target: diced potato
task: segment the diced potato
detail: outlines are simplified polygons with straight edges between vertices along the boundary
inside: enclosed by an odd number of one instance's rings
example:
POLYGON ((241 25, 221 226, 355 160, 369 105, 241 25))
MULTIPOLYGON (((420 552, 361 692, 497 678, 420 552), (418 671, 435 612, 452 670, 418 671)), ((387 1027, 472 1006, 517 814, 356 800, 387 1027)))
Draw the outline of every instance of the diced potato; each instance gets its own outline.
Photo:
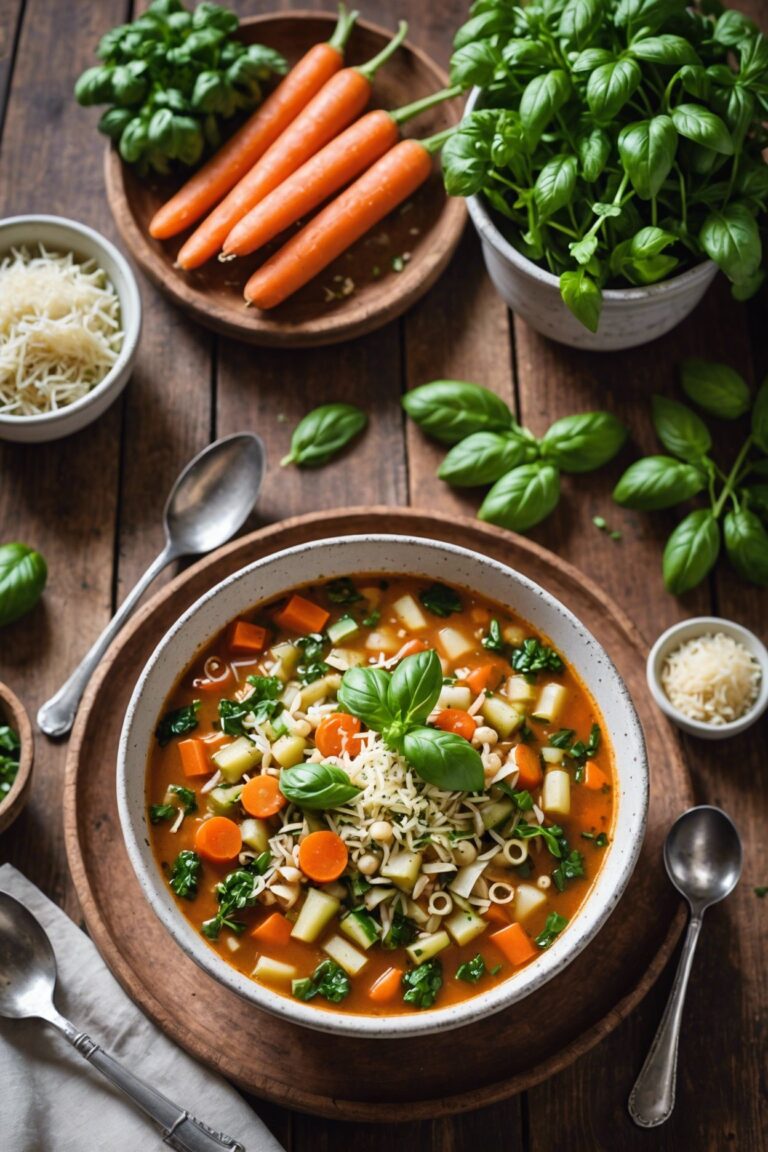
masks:
POLYGON ((440 629, 437 640, 439 646, 444 656, 450 661, 457 661, 474 650, 477 644, 473 637, 462 632, 455 628, 448 626, 440 629))
POLYGON ((445 927, 453 938, 457 945, 462 946, 468 943, 484 932, 487 926, 487 922, 473 910, 458 909, 451 914, 445 922, 445 927))
POLYGON ((507 624, 502 629, 502 637, 506 643, 514 647, 520 646, 526 638, 526 632, 519 625, 507 624))
POLYGON ((543 686, 535 708, 532 715, 535 719, 550 723, 556 723, 567 698, 567 690, 563 685, 553 682, 549 682, 543 686))
POLYGON ((274 658, 278 662, 278 666, 271 673, 278 676, 284 680, 289 680, 294 674, 302 654, 301 650, 298 646, 286 641, 274 645, 271 651, 274 658))
POLYGON ((230 783, 235 783, 248 771, 257 765, 262 760, 262 750, 246 736, 240 736, 231 743, 223 746, 210 757, 221 773, 223 778, 230 783))
POLYGON ((311 704, 316 703, 326 697, 336 694, 341 683, 341 676, 334 672, 300 688, 302 705, 305 709, 311 704))
POLYGON ((417 965, 431 958, 450 945, 450 939, 446 931, 441 930, 433 934, 419 938, 406 948, 406 952, 413 963, 417 965))
POLYGON ((388 656, 394 655, 399 651, 402 646, 402 640, 396 636, 394 632, 388 629, 380 629, 370 633, 365 642, 365 646, 368 651, 379 653, 383 653, 388 656))
POLYGON ((290 708, 300 691, 298 687, 294 685, 290 685, 285 688, 279 699, 286 709, 290 709, 290 708))
POLYGON ((394 612, 404 627, 411 632, 417 632, 425 630, 428 626, 428 622, 421 608, 413 596, 407 594, 397 600, 392 606, 394 612))
POLYGON ((440 708, 455 708, 463 710, 467 710, 470 706, 473 700, 473 696, 470 688, 466 686, 456 685, 444 685, 440 692, 437 703, 440 708))
POLYGON ((241 823, 240 827, 243 843, 254 851, 262 853, 268 850, 268 844, 270 833, 266 822, 257 818, 248 818, 241 823))
POLYGON ((528 682, 524 676, 515 675, 509 677, 504 688, 504 693, 508 699, 516 703, 523 704, 528 704, 532 703, 536 695, 536 687, 528 682))
POLYGON ((423 926, 428 922, 429 916, 419 904, 412 900, 407 900, 405 907, 405 914, 419 926, 423 926))
POLYGON ((541 756, 545 764, 553 765, 562 764, 564 757, 564 750, 559 748, 551 747, 545 747, 541 749, 541 756))
POLYGON ((413 889, 420 871, 423 856, 417 852, 401 851, 392 854, 386 864, 382 866, 380 873, 382 877, 390 880, 399 888, 404 891, 409 892, 413 889))
POLYGON ((306 739, 296 735, 283 735, 272 746, 272 754, 279 765, 284 768, 290 768, 302 762, 307 745, 306 739))
POLYGON ((292 965, 278 961, 262 954, 258 960, 252 972, 253 977, 265 983, 285 984, 298 977, 298 970, 292 965))
POLYGON ((368 957, 360 952, 340 936, 335 935, 322 945, 323 951, 352 977, 356 975, 368 964, 368 957))
POLYGON ((543 891, 533 885, 525 884, 519 884, 516 890, 513 905, 514 913, 516 920, 522 922, 541 908, 546 902, 547 898, 543 891))
POLYGON ((334 658, 345 663, 349 667, 364 666, 367 662, 365 655, 361 651, 343 647, 335 647, 331 651, 326 659, 329 661, 334 658))
POLYGON ((309 888, 304 902, 291 932, 291 937, 310 943, 317 939, 320 934, 337 913, 341 905, 340 900, 326 893, 314 888, 309 888))
POLYGON ((571 806, 570 797, 570 778, 568 772, 562 769, 551 769, 545 773, 543 785, 541 806, 546 815, 564 817, 569 815, 571 806))
POLYGON ((510 703, 497 695, 485 697, 480 710, 482 715, 489 725, 494 728, 502 739, 507 739, 522 723, 525 715, 510 703))

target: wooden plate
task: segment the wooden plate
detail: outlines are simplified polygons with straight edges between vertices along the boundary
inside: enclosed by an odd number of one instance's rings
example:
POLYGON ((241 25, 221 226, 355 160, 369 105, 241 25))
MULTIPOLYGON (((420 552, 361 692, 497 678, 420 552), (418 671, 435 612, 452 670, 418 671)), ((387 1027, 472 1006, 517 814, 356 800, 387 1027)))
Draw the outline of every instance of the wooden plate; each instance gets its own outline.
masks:
MULTIPOLYGON (((180 184, 158 176, 142 181, 111 146, 106 152, 105 171, 108 201, 123 241, 141 268, 163 293, 205 325, 230 337, 265 346, 317 346, 347 340, 374 330, 402 313, 428 290, 447 265, 460 238, 466 215, 464 201, 446 198, 437 161, 431 178, 414 196, 291 299, 269 313, 246 307, 242 293, 247 279, 264 258, 256 255, 224 265, 214 261, 189 274, 174 267, 176 255, 189 231, 167 242, 154 241, 148 234, 148 222, 180 184), (393 259, 406 256, 402 272, 392 270, 393 259), (340 293, 345 282, 354 283, 354 291, 346 297, 340 293)), ((406 43, 375 76, 372 105, 393 110, 447 86, 447 76, 425 53, 406 43)), ((337 16, 300 11, 292 14, 253 17, 241 21, 240 34, 247 43, 262 42, 282 52, 292 64, 313 44, 329 38, 337 16)), ((359 20, 352 33, 345 58, 352 65, 367 61, 390 40, 393 32, 359 20)), ((463 102, 455 100, 420 115, 404 127, 404 134, 422 139, 460 120, 463 102)), ((265 250, 274 252, 279 240, 265 250)))
POLYGON ((16 732, 21 746, 20 750, 19 767, 11 789, 0 802, 0 833, 6 830, 21 813, 29 797, 31 783, 34 754, 34 745, 32 728, 26 710, 17 696, 8 686, 0 681, 0 725, 8 725, 16 732))
POLYGON ((64 816, 68 859, 88 929, 112 971, 133 998, 178 1044, 249 1091, 288 1107, 352 1120, 416 1120, 484 1106, 531 1086, 565 1067, 608 1034, 647 992, 668 959, 684 924, 684 912, 662 870, 662 838, 674 817, 692 804, 691 783, 672 732, 650 699, 645 680, 645 644, 623 612, 577 570, 531 541, 473 521, 406 510, 360 508, 313 514, 286 521, 234 542, 186 571, 151 600, 112 645, 93 680, 79 712, 68 756, 64 816), (651 793, 648 830, 639 863, 622 901, 598 936, 563 973, 523 1001, 461 1030, 399 1042, 360 1040, 305 1030, 256 1009, 206 975, 173 941, 142 896, 123 845, 116 808, 114 769, 122 718, 140 670, 162 636, 188 606, 215 583, 259 557, 314 539, 378 531, 446 540, 493 556, 535 579, 574 611, 607 649, 630 688, 644 726, 651 767, 651 793))

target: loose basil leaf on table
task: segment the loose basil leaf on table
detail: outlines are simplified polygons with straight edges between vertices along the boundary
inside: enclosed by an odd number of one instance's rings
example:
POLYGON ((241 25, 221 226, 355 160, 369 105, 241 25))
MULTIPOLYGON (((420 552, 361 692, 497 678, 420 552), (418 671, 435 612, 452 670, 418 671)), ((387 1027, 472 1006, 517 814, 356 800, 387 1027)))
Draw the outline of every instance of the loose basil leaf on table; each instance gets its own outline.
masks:
POLYGON ((41 554, 24 544, 17 542, 0 545, 0 626, 11 623, 27 613, 34 607, 42 594, 47 580, 47 565, 41 554))
POLYGON ((699 509, 689 514, 675 529, 670 536, 663 554, 663 573, 665 585, 670 592, 677 595, 687 592, 701 582, 717 561, 721 542, 718 521, 710 509, 699 509))
POLYGON ((403 744, 404 755, 423 779, 442 790, 475 792, 484 789, 484 772, 480 753, 466 740, 457 734, 426 727, 416 727, 405 733, 403 744))
POLYGON ((349 669, 344 673, 338 693, 338 700, 343 709, 362 720, 369 727, 379 732, 392 721, 388 700, 390 675, 385 669, 377 668, 354 667, 349 669))
POLYGON ((471 434, 482 431, 505 431, 515 426, 511 411, 501 398, 489 390, 468 382, 440 380, 419 387, 407 393, 402 400, 403 408, 425 433, 447 444, 454 444, 471 434))
POLYGON ((323 810, 340 806, 347 803, 360 793, 361 789, 352 783, 344 770, 334 765, 324 763, 308 764, 282 769, 280 775, 280 791, 290 801, 303 808, 314 810, 323 810))
POLYGON ((702 469, 667 456, 645 457, 631 465, 620 479, 613 492, 613 499, 624 507, 645 511, 661 510, 690 499, 706 487, 706 474, 702 469))
POLYGON ((401 661, 391 676, 389 684, 387 698, 390 714, 402 720, 407 724, 424 723, 436 704, 442 687, 443 671, 435 649, 428 649, 401 661))
POLYGON ((541 455, 566 472, 589 472, 602 466, 614 457, 626 440, 627 430, 614 415, 604 412, 588 412, 562 418, 550 426, 540 443, 541 455))
POLYGON ((768 532, 757 515, 748 509, 743 508, 727 512, 723 525, 723 534, 727 556, 738 573, 753 583, 763 586, 768 585, 768 532))
POLYGON ((306 467, 317 467, 326 463, 352 440, 367 424, 367 415, 354 405, 345 403, 334 403, 320 406, 308 413, 298 424, 292 435, 290 452, 281 460, 281 467, 292 463, 306 467))
POLYGON ((511 430, 503 432, 477 432, 467 437, 450 449, 437 472, 438 477, 453 486, 468 487, 493 483, 511 469, 536 457, 537 451, 535 441, 523 437, 520 433, 511 430))
POLYGON ((726 364, 712 363, 696 358, 689 358, 683 362, 681 370, 681 382, 683 390, 689 398, 710 415, 729 420, 736 419, 749 411, 751 400, 750 390, 743 378, 733 369, 726 364))
POLYGON ((501 478, 489 491, 478 512, 479 519, 513 530, 522 532, 543 520, 557 505, 560 492, 558 470, 550 464, 540 461, 519 466, 501 478))
POLYGON ((685 405, 662 395, 654 395, 652 399, 652 416, 655 429, 659 438, 663 444, 673 455, 690 462, 699 459, 707 453, 713 444, 707 427, 698 415, 685 405))

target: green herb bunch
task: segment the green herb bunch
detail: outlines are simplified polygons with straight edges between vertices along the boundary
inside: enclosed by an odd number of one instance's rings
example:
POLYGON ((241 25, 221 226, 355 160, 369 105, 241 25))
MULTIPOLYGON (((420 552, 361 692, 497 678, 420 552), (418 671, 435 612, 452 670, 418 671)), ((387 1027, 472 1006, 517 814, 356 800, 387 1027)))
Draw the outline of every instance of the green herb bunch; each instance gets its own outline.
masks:
POLYGON ((450 81, 482 87, 481 110, 473 111, 443 149, 444 179, 449 194, 467 196, 480 193, 506 222, 509 240, 527 257, 559 277, 562 300, 590 331, 598 330, 603 288, 653 284, 710 257, 726 274, 738 299, 749 297, 763 280, 760 232, 756 219, 768 202, 768 168, 760 155, 768 140, 768 43, 749 19, 713 0, 698 5, 687 0, 540 0, 523 6, 508 0, 474 0, 470 19, 456 34, 450 81))
POLYGON ((753 398, 744 379, 729 366, 690 359, 682 364, 682 387, 688 398, 709 415, 727 421, 750 415, 750 431, 727 472, 710 456, 713 440, 706 423, 695 411, 683 403, 658 395, 653 397, 653 422, 658 437, 670 455, 648 456, 636 462, 623 474, 612 495, 624 507, 647 511, 667 509, 704 493, 707 505, 690 512, 671 533, 663 554, 663 576, 668 591, 679 595, 698 585, 716 564, 723 542, 730 562, 740 575, 755 584, 768 586, 768 378, 753 398))
POLYGON ((260 45, 246 45, 232 38, 240 23, 236 14, 216 4, 203 2, 191 13, 177 0, 154 0, 136 21, 114 28, 101 39, 97 51, 102 63, 85 71, 76 82, 75 97, 81 105, 111 104, 99 121, 99 129, 117 144, 123 161, 137 165, 140 172, 168 172, 171 161, 188 167, 197 164, 206 149, 217 149, 222 141, 222 125, 238 112, 252 110, 262 99, 262 82, 287 71, 287 62, 278 52, 260 45))
POLYGON ((516 422, 504 401, 484 387, 460 381, 436 381, 408 392, 402 402, 407 413, 429 435, 452 446, 438 470, 438 476, 453 486, 478 486, 492 484, 478 512, 480 519, 520 532, 533 527, 553 511, 560 498, 560 473, 584 473, 597 469, 612 459, 621 448, 628 432, 611 413, 597 411, 568 416, 555 421, 540 440, 516 422))

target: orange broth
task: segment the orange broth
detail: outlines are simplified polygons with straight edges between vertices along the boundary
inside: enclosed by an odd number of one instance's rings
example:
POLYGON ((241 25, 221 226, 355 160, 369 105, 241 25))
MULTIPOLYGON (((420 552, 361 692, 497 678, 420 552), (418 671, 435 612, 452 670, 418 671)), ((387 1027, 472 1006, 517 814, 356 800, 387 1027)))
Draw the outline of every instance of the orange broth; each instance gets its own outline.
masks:
MULTIPOLYGON (((610 836, 614 812, 614 762, 600 716, 590 694, 573 669, 547 670, 521 677, 511 666, 522 640, 531 638, 548 647, 548 641, 512 611, 463 588, 455 589, 462 606, 446 616, 433 615, 420 599, 434 582, 426 578, 365 576, 299 589, 300 596, 329 614, 322 634, 345 614, 352 617, 358 628, 334 647, 363 658, 367 666, 387 659, 391 670, 401 647, 413 637, 439 652, 444 677, 458 677, 457 687, 480 666, 491 664, 495 670, 490 698, 503 698, 512 675, 519 693, 530 680, 531 701, 512 705, 525 718, 509 736, 478 750, 486 759, 495 752, 503 765, 519 743, 527 742, 542 770, 565 772, 569 779, 570 813, 543 816, 543 828, 561 827, 570 854, 579 853, 574 876, 561 876, 562 892, 552 877, 563 860, 552 854, 541 834, 522 840, 529 854, 521 867, 489 865, 490 875, 515 892, 513 901, 473 906, 488 926, 463 946, 454 939, 435 956, 443 982, 430 1006, 443 1007, 467 999, 510 977, 547 946, 546 927, 553 914, 570 922, 588 896, 610 836), (521 920, 531 954, 522 964, 515 964, 492 937, 515 920, 520 884, 541 893, 544 902, 521 920), (532 719, 543 687, 547 683, 562 685, 567 692, 560 712, 551 722, 532 719), (570 728, 573 756, 565 750, 562 764, 546 764, 540 754, 552 735, 570 728), (392 607, 408 596, 419 608, 427 626, 411 633, 392 607), (446 655, 444 629, 458 630, 470 648, 455 658, 446 655), (482 975, 475 981, 457 978, 459 967, 480 955, 482 975), (596 724, 602 730, 598 748, 586 757, 576 740, 586 746, 596 724), (490 638, 503 652, 482 645, 490 638)), ((298 638, 276 621, 288 598, 256 607, 242 618, 267 630, 263 651, 231 652, 232 625, 218 635, 186 670, 164 704, 163 713, 199 702, 196 727, 161 746, 155 740, 147 764, 147 805, 170 804, 171 811, 150 825, 152 848, 159 867, 168 879, 180 851, 194 852, 197 829, 210 815, 211 792, 202 791, 211 775, 185 776, 180 759, 180 740, 202 740, 210 774, 217 768, 211 754, 237 737, 220 733, 219 701, 249 694, 248 675, 265 676, 275 671, 274 645, 298 638), (168 792, 170 785, 182 785, 194 792, 197 810, 185 816, 176 831, 180 795, 168 792), (206 673, 224 677, 214 683, 206 673)), ((361 906, 365 893, 350 894, 347 881, 354 868, 351 857, 344 877, 328 885, 311 884, 304 875, 286 886, 298 894, 292 902, 281 896, 266 907, 260 902, 232 913, 241 934, 225 926, 208 942, 228 964, 250 977, 261 955, 296 969, 294 979, 308 978, 328 956, 322 948, 331 936, 339 936, 340 918, 336 915, 312 943, 296 939, 263 947, 250 933, 276 911, 294 925, 309 886, 319 887, 342 900, 342 909, 361 906)), ((348 993, 338 1004, 318 994, 310 1001, 319 1008, 378 1015, 424 1010, 418 1003, 404 1003, 405 984, 397 979, 397 991, 383 1002, 372 1000, 369 992, 379 977, 393 967, 409 974, 419 965, 403 946, 384 948, 379 941, 363 950, 355 940, 344 937, 365 960, 362 971, 348 978, 348 993)), ((202 859, 195 898, 177 898, 177 906, 197 932, 219 909, 216 885, 232 872, 263 853, 216 864, 202 859)), ((494 829, 502 844, 514 838, 522 823, 538 825, 536 809, 520 811, 510 794, 524 792, 509 775, 505 793, 486 771, 486 801, 499 800, 513 809, 494 829)), ((309 811, 296 843, 311 830, 337 820, 333 809, 309 811)), ((265 821, 271 835, 278 833, 284 818, 301 823, 303 810, 289 805, 265 821)), ((291 997, 292 982, 281 977, 262 980, 275 992, 291 997)), ((409 896, 407 883, 389 899, 407 916, 409 896)), ((470 846, 487 850, 499 842, 486 830, 470 846)), ((314 717, 333 702, 333 688, 323 697, 306 714, 314 717)), ((446 888, 455 872, 431 875, 427 885, 446 888)), ((237 802, 227 815, 240 825, 247 815, 237 802)), ((381 861, 384 845, 369 840, 366 850, 381 861)), ((489 878, 469 897, 487 901, 489 878)), ((537 808, 543 800, 541 784, 527 791, 537 808)), ((436 855, 427 843, 420 845, 423 865, 436 855)), ((433 920, 420 931, 440 932, 446 920, 433 920)), ((264 725, 268 734, 286 711, 277 704, 278 714, 264 725)), ((306 762, 314 748, 311 733, 301 762, 306 762)), ((322 758, 324 763, 347 764, 342 756, 322 758)), ((368 913, 379 929, 380 907, 368 913)), ((335 645, 322 642, 322 657, 327 657, 335 645)), ((339 677, 342 669, 329 668, 326 675, 339 677)), ((267 770, 276 775, 280 766, 273 761, 267 770)), ((263 763, 247 773, 249 777, 263 770, 263 763)), ((446 889, 457 913, 461 907, 446 889)), ((470 691, 473 703, 482 694, 470 691)))

